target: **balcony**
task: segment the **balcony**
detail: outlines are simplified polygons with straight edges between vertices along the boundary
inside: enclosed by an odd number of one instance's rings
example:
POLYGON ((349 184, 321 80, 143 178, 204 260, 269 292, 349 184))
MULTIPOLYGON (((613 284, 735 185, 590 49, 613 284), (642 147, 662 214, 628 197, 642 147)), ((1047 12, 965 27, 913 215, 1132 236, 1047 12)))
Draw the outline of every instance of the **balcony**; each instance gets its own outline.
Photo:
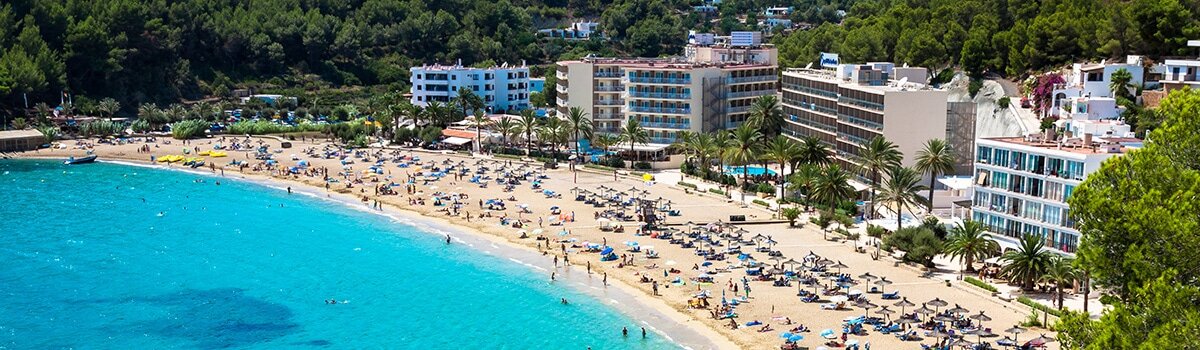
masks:
POLYGON ((846 121, 846 124, 868 129, 879 132, 883 132, 883 126, 882 124, 848 115, 843 114, 838 116, 840 120, 846 121))
POLYGON ((686 130, 691 128, 690 122, 652 122, 642 121, 640 124, 645 127, 652 128, 682 129, 686 130))
POLYGON ((662 144, 672 144, 676 142, 676 138, 672 137, 650 137, 649 139, 649 143, 662 144))
POLYGON ((728 114, 729 113, 739 113, 748 112, 751 108, 751 106, 740 106, 736 107, 729 107, 726 109, 728 114))
POLYGON ((691 112, 690 108, 681 108, 661 107, 639 106, 630 106, 629 109, 634 112, 647 113, 672 114, 690 114, 691 112))
POLYGON ((753 91, 731 92, 726 95, 727 98, 736 98, 757 97, 769 95, 773 95, 777 92, 774 90, 757 90, 753 91))
POLYGON ((621 78, 622 76, 621 72, 615 71, 596 71, 593 75, 598 78, 621 78))
POLYGON ((556 99, 557 106, 568 106, 568 101, 564 99, 560 98, 556 99))
POLYGON ((598 113, 593 115, 593 120, 624 120, 624 114, 620 113, 598 113))
POLYGON ((844 96, 839 96, 839 103, 847 104, 849 105, 881 112, 883 111, 883 104, 868 101, 859 99, 852 98, 844 96))
POLYGON ((568 78, 566 73, 562 71, 556 71, 556 78, 561 81, 563 80, 567 80, 568 78))
POLYGON ((690 93, 679 93, 657 92, 636 91, 629 92, 630 97, 639 98, 666 99, 678 99, 683 100, 690 99, 691 97, 690 93))
POLYGON ((763 75, 759 76, 739 77, 734 78, 732 77, 726 79, 726 83, 731 84, 751 83, 758 82, 777 81, 778 77, 774 75, 763 75))
POLYGON ((608 99, 606 100, 597 100, 596 99, 595 104, 601 106, 617 106, 624 105, 625 101, 626 100, 618 99, 608 99))
POLYGON ((834 92, 807 87, 796 84, 783 83, 782 86, 784 89, 791 90, 806 94, 832 99, 838 99, 838 93, 834 92))
POLYGON ((601 92, 624 92, 624 86, 616 85, 602 85, 600 86, 594 86, 594 91, 601 92))
POLYGON ((621 129, 617 127, 597 127, 592 130, 597 133, 614 134, 619 134, 621 131, 621 129))
POLYGON ((680 78, 658 77, 630 77, 628 81, 632 83, 647 84, 678 84, 685 85, 691 83, 691 78, 680 78))
POLYGON ((556 84, 556 91, 562 93, 567 93, 568 91, 567 87, 563 85, 556 84))

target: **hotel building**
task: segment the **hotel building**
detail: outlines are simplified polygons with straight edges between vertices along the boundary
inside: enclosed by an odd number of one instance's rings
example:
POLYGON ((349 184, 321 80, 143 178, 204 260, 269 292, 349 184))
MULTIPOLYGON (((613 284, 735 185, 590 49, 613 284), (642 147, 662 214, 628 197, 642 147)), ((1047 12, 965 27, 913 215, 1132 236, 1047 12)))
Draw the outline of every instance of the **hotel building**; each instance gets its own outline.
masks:
POLYGON ((971 162, 970 152, 974 138, 974 105, 961 106, 948 101, 949 95, 946 90, 932 88, 925 84, 928 74, 924 68, 895 67, 893 63, 869 63, 864 65, 842 64, 833 69, 789 69, 782 74, 782 109, 786 116, 782 134, 794 138, 813 137, 822 141, 835 151, 837 162, 847 169, 860 169, 858 159, 869 140, 881 136, 896 144, 904 156, 903 166, 912 166, 916 155, 926 141, 934 138, 947 140, 957 152, 956 172, 968 173, 971 162))
POLYGON ((761 34, 737 33, 725 43, 689 44, 684 57, 664 58, 604 58, 590 57, 557 63, 557 108, 562 115, 574 106, 589 112, 595 132, 616 134, 626 121, 636 119, 648 131, 652 144, 666 145, 676 141, 680 132, 705 133, 735 127, 747 119, 751 103, 761 96, 776 94, 778 80, 777 49, 761 44, 761 34))
POLYGON ((1119 136, 1093 136, 1090 132, 1080 137, 1072 137, 1070 130, 1094 130, 1101 125, 1078 125, 1068 127, 1066 137, 1058 138, 1052 132, 1020 137, 996 138, 983 138, 976 141, 975 166, 971 219, 985 224, 990 234, 1006 248, 1016 248, 1021 236, 1027 234, 1044 237, 1046 247, 1064 253, 1073 254, 1078 246, 1080 234, 1075 222, 1069 218, 1070 207, 1067 203, 1073 192, 1088 175, 1098 169, 1104 160, 1121 155, 1132 147, 1140 147, 1141 140, 1119 136))
POLYGON ((485 68, 464 67, 460 63, 451 66, 435 65, 425 65, 411 68, 411 101, 414 105, 425 107, 432 101, 447 103, 457 97, 457 91, 463 87, 469 88, 482 98, 489 111, 495 113, 512 110, 522 110, 530 108, 529 96, 530 82, 529 69, 526 65, 514 66, 504 65, 485 68))

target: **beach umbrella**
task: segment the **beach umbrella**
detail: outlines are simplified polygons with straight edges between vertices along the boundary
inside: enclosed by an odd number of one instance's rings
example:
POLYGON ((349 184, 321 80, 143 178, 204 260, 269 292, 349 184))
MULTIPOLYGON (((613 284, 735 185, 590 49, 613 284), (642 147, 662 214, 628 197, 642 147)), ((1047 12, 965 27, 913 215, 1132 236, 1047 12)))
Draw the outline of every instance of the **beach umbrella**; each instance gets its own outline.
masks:
POLYGON ((885 277, 881 277, 880 279, 874 282, 873 283, 879 286, 880 286, 880 292, 884 294, 884 290, 885 286, 893 284, 893 282, 886 279, 888 278, 885 277))
POLYGON ((789 265, 789 268, 793 270, 794 270, 795 265, 803 263, 796 261, 793 259, 789 259, 789 260, 782 262, 782 264, 789 265))
POLYGON ((951 347, 958 347, 969 348, 971 347, 975 344, 971 342, 961 338, 960 338, 950 344, 951 347))
POLYGON ((931 309, 930 309, 924 304, 922 304, 921 308, 919 308, 913 311, 919 314, 931 314, 935 313, 935 311, 931 309))
POLYGON ((953 317, 941 314, 938 314, 932 318, 933 320, 941 322, 952 322, 956 319, 953 317))
POLYGON ((875 311, 876 314, 885 315, 885 319, 890 319, 890 314, 892 314, 896 312, 894 311, 889 309, 888 306, 884 306, 879 309, 879 310, 875 311))
POLYGON ((804 339, 803 335, 799 334, 794 334, 786 340, 794 343, 800 341, 804 339))
POLYGON ((1034 346, 1044 346, 1049 343, 1055 341, 1055 339, 1048 337, 1042 334, 1040 336, 1029 341, 1030 344, 1034 346))
POLYGON ((938 308, 947 306, 948 304, 947 302, 940 299, 940 298, 936 298, 926 303, 929 305, 934 307, 936 312, 938 308))
POLYGON ((848 266, 844 264, 840 261, 836 261, 838 262, 832 266, 829 267, 833 268, 837 268, 838 270, 839 275, 842 268, 848 268, 848 266))
POLYGON ((952 308, 947 310, 947 312, 958 314, 962 314, 970 311, 964 308, 963 308, 957 304, 952 308))
POLYGON ((904 297, 902 300, 897 302, 892 305, 897 306, 902 308, 901 314, 902 313, 903 315, 904 308, 909 307, 915 306, 915 304, 907 300, 907 297, 904 297))
POLYGON ((848 297, 843 295, 837 295, 830 298, 830 302, 835 303, 844 302, 848 301, 848 297))
POLYGON ((979 321, 979 327, 982 327, 982 323, 986 321, 990 321, 993 319, 983 313, 985 312, 981 310, 978 314, 972 315, 968 317, 968 318, 979 321))
POLYGON ((993 337, 997 335, 995 334, 990 331, 986 329, 981 328, 973 332, 972 333, 978 337, 978 342, 983 342, 982 338, 987 337, 993 337))
POLYGON ((831 329, 825 329, 820 332, 819 335, 824 338, 829 339, 835 339, 836 337, 833 330, 831 329))
POLYGON ((538 228, 540 229, 535 229, 530 233, 534 235, 540 235, 544 233, 543 229, 538 228))
POLYGON ((600 253, 602 255, 607 255, 613 252, 613 249, 610 247, 605 246, 603 249, 600 253))
POLYGON ((899 323, 906 324, 918 323, 920 321, 914 318, 902 317, 900 318, 899 318, 897 322, 899 323))
POLYGON ((869 272, 857 276, 859 278, 867 280, 873 280, 877 278, 877 277, 873 275, 869 272))
POLYGON ((770 274, 781 274, 785 272, 784 270, 774 267, 766 271, 770 274))
POLYGON ((1027 330, 1018 326, 1014 326, 1004 331, 1005 333, 1009 333, 1013 334, 1013 342, 1018 344, 1017 340, 1017 336, 1022 333, 1026 331, 1027 330))
POLYGON ((867 315, 867 311, 874 308, 878 307, 878 305, 873 304, 869 302, 862 302, 864 303, 860 303, 856 304, 856 308, 857 307, 864 309, 864 315, 862 316, 866 317, 867 315))

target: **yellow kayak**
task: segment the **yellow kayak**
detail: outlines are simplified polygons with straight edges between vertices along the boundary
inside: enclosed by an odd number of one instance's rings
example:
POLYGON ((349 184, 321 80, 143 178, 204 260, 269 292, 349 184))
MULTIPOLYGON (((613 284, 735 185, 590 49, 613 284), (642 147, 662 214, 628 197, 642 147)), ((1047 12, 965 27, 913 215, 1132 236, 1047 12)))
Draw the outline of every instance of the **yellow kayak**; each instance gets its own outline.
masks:
POLYGON ((214 151, 209 153, 209 156, 214 157, 226 157, 228 153, 224 152, 214 151))

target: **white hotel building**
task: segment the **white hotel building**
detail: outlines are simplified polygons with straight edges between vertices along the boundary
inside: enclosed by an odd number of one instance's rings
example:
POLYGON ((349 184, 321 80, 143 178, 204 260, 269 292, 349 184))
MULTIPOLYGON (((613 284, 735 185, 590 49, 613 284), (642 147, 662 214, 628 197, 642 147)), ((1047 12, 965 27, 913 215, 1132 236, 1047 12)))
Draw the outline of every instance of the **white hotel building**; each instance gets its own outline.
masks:
POLYGON ((1133 138, 1103 136, 1098 138, 1086 133, 1081 137, 1066 137, 1057 139, 1052 133, 1048 138, 1040 134, 1023 137, 985 138, 976 140, 975 167, 971 219, 985 224, 990 234, 1000 242, 1002 247, 1015 248, 1021 235, 1030 234, 1044 237, 1046 247, 1072 255, 1078 247, 1080 232, 1069 216, 1070 207, 1066 202, 1074 191, 1089 174, 1099 169, 1103 160, 1123 154, 1133 147, 1140 147, 1141 141, 1133 138))
POLYGON ((490 112, 496 113, 513 110, 522 110, 530 108, 529 95, 530 82, 529 69, 523 62, 521 66, 511 66, 507 64, 486 68, 463 67, 461 63, 452 66, 434 65, 426 65, 410 68, 411 101, 414 105, 425 107, 432 101, 447 103, 457 97, 457 89, 464 87, 471 89, 483 99, 490 112))
POLYGON ((673 143, 681 131, 704 133, 735 127, 747 119, 751 103, 762 95, 776 95, 778 80, 777 49, 763 45, 760 36, 734 36, 725 43, 704 42, 687 46, 685 57, 665 58, 601 58, 589 57, 578 60, 557 62, 557 70, 558 112, 563 115, 574 106, 589 112, 595 132, 615 134, 627 120, 637 119, 648 132, 651 144, 662 145, 673 143))

